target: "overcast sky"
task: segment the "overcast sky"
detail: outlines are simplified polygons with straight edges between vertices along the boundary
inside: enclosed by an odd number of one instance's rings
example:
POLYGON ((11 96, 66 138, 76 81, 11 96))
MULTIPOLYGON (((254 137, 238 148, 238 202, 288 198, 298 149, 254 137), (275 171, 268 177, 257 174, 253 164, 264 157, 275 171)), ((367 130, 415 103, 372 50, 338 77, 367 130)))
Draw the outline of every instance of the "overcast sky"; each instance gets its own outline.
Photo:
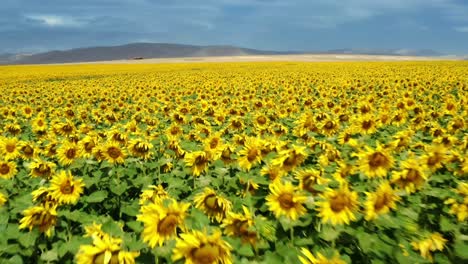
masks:
POLYGON ((159 42, 210 45, 226 44, 259 49, 313 51, 343 48, 376 49, 431 49, 452 54, 468 54, 468 0, 462 0, 259 0, 253 1, 243 0, 39 0, 0 0, 0 52, 32 52, 90 46, 124 44, 134 42, 159 42))

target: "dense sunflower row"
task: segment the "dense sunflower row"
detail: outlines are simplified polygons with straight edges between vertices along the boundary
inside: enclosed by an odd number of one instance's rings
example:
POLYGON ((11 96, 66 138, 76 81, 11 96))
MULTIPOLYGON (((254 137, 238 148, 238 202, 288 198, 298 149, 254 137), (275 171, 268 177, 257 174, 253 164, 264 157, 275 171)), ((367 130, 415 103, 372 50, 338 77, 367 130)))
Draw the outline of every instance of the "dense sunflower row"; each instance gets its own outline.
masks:
POLYGON ((129 65, 31 66, 0 67, 0 230, 5 238, 0 241, 0 263, 149 263, 169 262, 192 263, 448 263, 466 260, 468 256, 468 182, 468 133, 468 62, 400 62, 396 63, 248 63, 129 65))

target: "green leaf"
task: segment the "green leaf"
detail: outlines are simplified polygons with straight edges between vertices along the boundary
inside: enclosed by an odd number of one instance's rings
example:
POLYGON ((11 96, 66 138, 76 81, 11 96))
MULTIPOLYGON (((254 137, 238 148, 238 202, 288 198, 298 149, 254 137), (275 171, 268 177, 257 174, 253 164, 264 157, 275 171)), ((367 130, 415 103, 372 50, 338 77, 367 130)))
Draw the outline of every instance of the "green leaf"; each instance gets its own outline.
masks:
POLYGON ((21 233, 18 238, 18 242, 23 246, 27 248, 30 247, 31 247, 35 244, 36 240, 39 236, 39 232, 36 228, 27 233, 21 233))
POLYGON ((104 190, 100 190, 102 191, 98 191, 94 192, 90 195, 86 197, 83 198, 85 198, 84 200, 89 203, 97 203, 101 202, 108 197, 108 192, 104 190))
POLYGON ((120 225, 115 222, 115 221, 111 219, 102 225, 102 230, 107 233, 114 236, 122 236, 124 233, 120 225))
POLYGON ((466 243, 460 240, 457 240, 454 245, 454 250, 456 254, 456 256, 460 257, 464 259, 468 259, 468 243, 466 243))
POLYGON ((250 257, 255 255, 253 251, 251 246, 247 244, 243 244, 237 251, 237 253, 243 256, 250 257))
POLYGON ((128 221, 130 222, 126 222, 126 225, 136 232, 138 233, 142 231, 143 229, 142 223, 138 221, 128 221))
POLYGON ((58 260, 58 253, 54 250, 48 250, 50 251, 43 252, 41 255, 40 259, 47 262, 50 262, 58 260))
POLYGON ((111 184, 110 188, 111 192, 119 196, 123 194, 127 189, 128 185, 125 181, 123 181, 117 184, 111 184))
POLYGON ((456 224, 451 221, 446 217, 445 216, 441 216, 440 219, 440 225, 441 231, 445 232, 457 230, 458 228, 457 224, 456 224))
POLYGON ((23 261, 21 257, 22 256, 16 255, 12 257, 8 260, 9 261, 5 263, 9 264, 23 264, 23 261))
POLYGON ((322 226, 322 229, 319 235, 319 237, 325 240, 326 241, 332 241, 336 239, 340 234, 342 230, 342 229, 338 227, 334 227, 330 225, 327 224, 322 226))

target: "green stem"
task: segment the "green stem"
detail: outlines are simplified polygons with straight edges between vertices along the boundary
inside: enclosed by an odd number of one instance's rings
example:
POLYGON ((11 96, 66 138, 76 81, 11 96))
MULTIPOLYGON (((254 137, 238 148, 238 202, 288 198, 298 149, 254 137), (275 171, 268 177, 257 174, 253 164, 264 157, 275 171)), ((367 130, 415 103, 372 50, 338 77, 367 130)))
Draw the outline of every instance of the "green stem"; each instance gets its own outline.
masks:
POLYGON ((290 230, 290 237, 291 243, 294 247, 294 227, 291 227, 290 230))

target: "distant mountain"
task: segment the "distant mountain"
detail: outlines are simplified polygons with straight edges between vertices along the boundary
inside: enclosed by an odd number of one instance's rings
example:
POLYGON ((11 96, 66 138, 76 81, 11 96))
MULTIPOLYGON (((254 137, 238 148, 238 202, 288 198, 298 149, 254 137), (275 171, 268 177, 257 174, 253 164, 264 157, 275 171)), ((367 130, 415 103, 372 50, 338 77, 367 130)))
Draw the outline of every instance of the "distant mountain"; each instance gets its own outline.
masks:
POLYGON ((444 54, 433 50, 427 49, 421 49, 417 50, 409 49, 336 49, 330 50, 322 53, 331 54, 358 54, 377 55, 381 55, 404 56, 435 56, 435 57, 439 56, 443 56, 444 54))
POLYGON ((376 55, 409 56, 443 56, 444 54, 432 50, 424 49, 419 50, 403 49, 337 49, 325 51, 313 52, 300 52, 288 51, 284 52, 274 51, 269 51, 244 48, 233 46, 204 46, 162 43, 132 43, 125 45, 79 48, 60 51, 59 50, 33 54, 13 54, 9 53, 0 55, 0 64, 40 64, 65 63, 122 60, 131 60, 155 58, 205 57, 214 56, 232 56, 255 55, 276 55, 299 54, 359 54, 376 55))
POLYGON ((3 60, 7 63, 16 64, 43 64, 60 63, 83 62, 120 60, 131 59, 166 58, 189 57, 222 56, 262 55, 287 54, 292 54, 288 52, 267 51, 243 48, 232 46, 202 46, 161 43, 134 43, 130 44, 117 46, 80 48, 61 51, 52 51, 19 58, 14 60, 3 60))

